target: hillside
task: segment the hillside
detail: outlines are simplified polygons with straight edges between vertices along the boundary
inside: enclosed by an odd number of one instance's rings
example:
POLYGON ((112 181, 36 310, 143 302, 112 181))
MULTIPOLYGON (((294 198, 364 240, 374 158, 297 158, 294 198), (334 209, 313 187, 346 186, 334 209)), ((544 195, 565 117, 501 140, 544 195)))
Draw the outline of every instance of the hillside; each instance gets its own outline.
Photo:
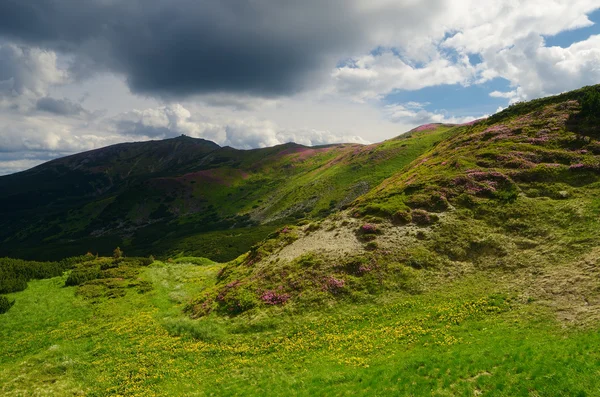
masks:
POLYGON ((244 151, 219 146, 212 142, 182 136, 169 140, 121 144, 55 160, 18 174, 0 177, 0 255, 33 259, 58 259, 87 252, 109 254, 117 245, 134 254, 167 256, 183 252, 223 261, 234 259, 283 223, 300 218, 321 218, 344 207, 399 170, 447 136, 449 126, 436 129, 369 146, 345 144, 311 148, 291 143, 271 148, 244 151))
POLYGON ((2 243, 3 252, 23 252, 39 244, 34 254, 41 262, 0 258, 0 374, 0 395, 176 396, 183 395, 279 395, 592 396, 600 394, 600 234, 600 85, 515 105, 491 117, 465 125, 425 125, 389 141, 371 145, 335 145, 313 149, 294 144, 243 152, 184 137, 165 141, 122 145, 61 159, 1 180, 6 198, 35 193, 35 182, 43 187, 44 206, 25 203, 2 225, 15 228, 2 243), (88 254, 50 263, 51 257, 93 244, 96 239, 123 247, 111 256, 88 254), (71 196, 57 195, 52 175, 82 175, 71 196), (92 161, 100 152, 101 164, 92 161), (181 149, 182 156, 168 154, 181 149))
POLYGON ((516 105, 493 117, 470 125, 454 127, 445 139, 397 173, 355 200, 348 209, 329 216, 326 220, 298 226, 290 225, 273 234, 243 257, 227 265, 215 285, 187 308, 193 316, 203 316, 213 311, 221 312, 250 310, 259 303, 254 291, 275 291, 301 306, 312 305, 311 301, 334 300, 337 293, 359 300, 386 290, 412 290, 411 279, 430 269, 443 270, 450 280, 482 270, 516 280, 529 288, 519 292, 525 297, 547 300, 550 306, 560 306, 564 317, 576 322, 586 322, 600 318, 600 293, 593 287, 598 268, 581 265, 589 262, 600 245, 600 149, 593 128, 579 128, 578 123, 591 121, 581 113, 580 100, 590 93, 597 93, 597 86, 551 98, 516 105), (579 279, 582 283, 569 284, 569 278, 579 279), (537 280, 543 278, 543 287, 537 280))

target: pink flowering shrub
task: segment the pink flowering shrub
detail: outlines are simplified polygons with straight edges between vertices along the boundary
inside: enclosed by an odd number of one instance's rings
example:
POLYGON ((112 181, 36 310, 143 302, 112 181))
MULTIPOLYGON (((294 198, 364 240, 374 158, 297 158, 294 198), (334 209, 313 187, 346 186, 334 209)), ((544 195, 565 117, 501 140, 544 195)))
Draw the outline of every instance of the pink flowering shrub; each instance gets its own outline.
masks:
POLYGON ((268 290, 264 291, 260 298, 264 303, 271 305, 283 305, 290 299, 290 295, 286 293, 281 292, 282 288, 280 285, 277 291, 268 290))
POLYGON ((419 126, 413 129, 413 131, 417 132, 431 130, 436 129, 441 124, 429 123, 431 124, 427 124, 419 126))
POLYGON ((360 231, 365 234, 375 234, 379 231, 376 225, 370 224, 365 224, 360 227, 360 231))
POLYGON ((345 286, 345 280, 336 278, 332 276, 329 276, 326 280, 323 289, 332 293, 338 293, 342 291, 345 286))
POLYGON ((427 211, 417 209, 412 212, 412 222, 417 225, 423 226, 427 226, 436 223, 439 219, 438 215, 428 213, 427 211))

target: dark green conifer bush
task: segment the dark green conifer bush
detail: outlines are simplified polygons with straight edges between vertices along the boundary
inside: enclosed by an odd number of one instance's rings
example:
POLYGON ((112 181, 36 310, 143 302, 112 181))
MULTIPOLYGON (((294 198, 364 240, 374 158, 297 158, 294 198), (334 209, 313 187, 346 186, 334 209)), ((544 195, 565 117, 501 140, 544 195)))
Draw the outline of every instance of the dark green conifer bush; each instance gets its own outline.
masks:
POLYGON ((0 314, 6 313, 14 304, 14 300, 12 301, 5 297, 0 295, 0 314))

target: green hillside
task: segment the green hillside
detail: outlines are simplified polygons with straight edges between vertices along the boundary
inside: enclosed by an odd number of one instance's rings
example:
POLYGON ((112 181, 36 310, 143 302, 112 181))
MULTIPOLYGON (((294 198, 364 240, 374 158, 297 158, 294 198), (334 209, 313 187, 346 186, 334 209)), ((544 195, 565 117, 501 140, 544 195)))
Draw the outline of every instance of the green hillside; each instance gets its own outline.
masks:
POLYGON ((0 254, 38 261, 0 258, 0 395, 178 396, 231 395, 600 396, 600 134, 600 85, 555 96, 518 104, 488 118, 466 125, 425 125, 389 141, 366 146, 345 144, 311 148, 293 144, 244 152, 185 137, 164 141, 121 145, 53 161, 24 173, 1 178, 3 239, 0 254), (80 184, 59 185, 65 178, 78 175, 80 184))
POLYGON ((343 207, 398 171, 448 135, 448 127, 443 127, 404 138, 373 145, 337 145, 311 148, 291 143, 271 148, 243 151, 217 145, 208 141, 184 137, 160 141, 121 144, 52 161, 25 172, 0 177, 0 255, 33 259, 58 259, 87 252, 109 254, 116 245, 136 254, 165 256, 185 253, 204 256, 223 261, 234 259, 283 223, 303 218, 322 218, 343 207))

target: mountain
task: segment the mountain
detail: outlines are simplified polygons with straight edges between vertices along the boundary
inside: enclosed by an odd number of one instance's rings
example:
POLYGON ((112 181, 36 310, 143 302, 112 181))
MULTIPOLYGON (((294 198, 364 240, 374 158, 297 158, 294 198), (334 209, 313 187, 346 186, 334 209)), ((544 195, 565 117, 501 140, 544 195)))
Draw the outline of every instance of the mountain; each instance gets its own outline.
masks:
POLYGON ((120 144, 51 161, 30 170, 0 178, 0 255, 33 259, 56 259, 87 252, 108 254, 118 245, 131 254, 174 255, 182 251, 223 261, 235 258, 288 220, 304 218, 321 218, 347 205, 445 138, 452 126, 439 126, 432 130, 414 133, 374 145, 341 144, 317 147, 307 147, 292 143, 257 150, 239 150, 184 136, 168 140, 120 144))

